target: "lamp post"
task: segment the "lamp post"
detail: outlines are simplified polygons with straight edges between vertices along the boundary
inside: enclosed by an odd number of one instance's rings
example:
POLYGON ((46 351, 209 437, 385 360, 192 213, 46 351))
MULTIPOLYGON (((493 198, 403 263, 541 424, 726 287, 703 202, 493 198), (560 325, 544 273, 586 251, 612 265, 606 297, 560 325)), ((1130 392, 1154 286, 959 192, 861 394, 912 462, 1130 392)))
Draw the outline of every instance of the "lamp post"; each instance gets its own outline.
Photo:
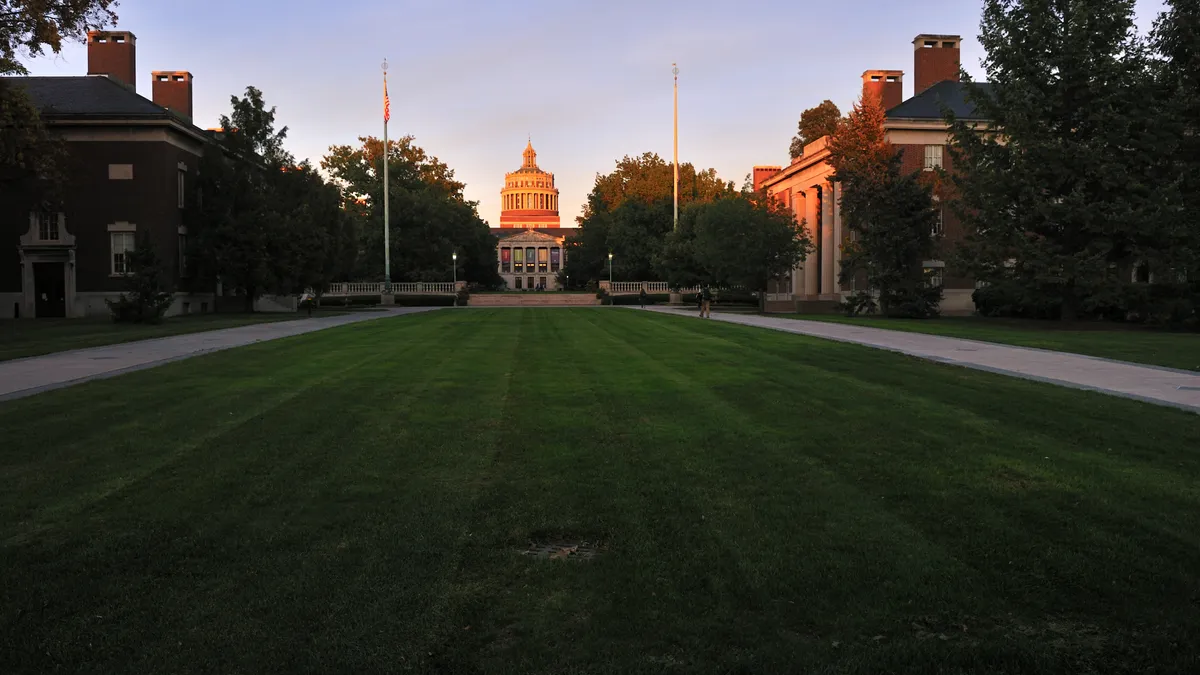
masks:
POLYGON ((452 292, 454 295, 454 306, 457 307, 457 253, 455 250, 452 254, 452 259, 453 281, 452 292))
POLYGON ((613 253, 610 251, 608 255, 609 271, 609 283, 610 281, 609 291, 610 297, 613 293, 613 282, 612 269, 613 253))

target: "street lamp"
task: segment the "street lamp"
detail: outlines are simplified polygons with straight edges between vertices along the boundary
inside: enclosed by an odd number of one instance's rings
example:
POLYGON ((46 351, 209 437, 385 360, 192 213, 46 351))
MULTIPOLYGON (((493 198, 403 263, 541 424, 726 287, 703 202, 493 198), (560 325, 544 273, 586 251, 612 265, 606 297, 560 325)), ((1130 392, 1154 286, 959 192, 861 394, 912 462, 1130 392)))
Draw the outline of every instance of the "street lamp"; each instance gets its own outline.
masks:
POLYGON ((455 250, 452 255, 453 282, 452 291, 454 295, 454 306, 457 307, 457 267, 456 263, 457 259, 457 253, 455 250))
POLYGON ((608 256, 609 270, 609 283, 610 281, 609 292, 611 296, 613 289, 612 266, 613 257, 613 253, 609 252, 608 256))

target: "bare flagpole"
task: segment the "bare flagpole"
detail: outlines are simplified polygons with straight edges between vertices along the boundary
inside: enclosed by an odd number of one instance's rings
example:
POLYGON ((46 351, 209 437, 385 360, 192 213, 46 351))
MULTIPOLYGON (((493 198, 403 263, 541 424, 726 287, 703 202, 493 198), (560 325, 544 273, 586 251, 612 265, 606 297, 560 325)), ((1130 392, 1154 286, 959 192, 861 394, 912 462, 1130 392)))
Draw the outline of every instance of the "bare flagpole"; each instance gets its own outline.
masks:
POLYGON ((674 76, 674 152, 673 156, 674 170, 674 218, 673 223, 674 229, 678 229, 679 191, 679 172, 678 149, 678 79, 679 69, 674 62, 672 72, 674 76))

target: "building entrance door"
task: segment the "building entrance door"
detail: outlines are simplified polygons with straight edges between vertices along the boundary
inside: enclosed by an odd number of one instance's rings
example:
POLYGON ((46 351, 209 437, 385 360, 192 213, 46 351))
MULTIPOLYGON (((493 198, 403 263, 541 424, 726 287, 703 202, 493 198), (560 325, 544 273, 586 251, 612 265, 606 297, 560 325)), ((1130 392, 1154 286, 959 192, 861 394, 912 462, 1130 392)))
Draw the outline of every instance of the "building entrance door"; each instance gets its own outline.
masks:
POLYGON ((35 316, 41 318, 66 316, 66 293, 64 271, 64 263, 60 262, 33 262, 35 299, 35 316))

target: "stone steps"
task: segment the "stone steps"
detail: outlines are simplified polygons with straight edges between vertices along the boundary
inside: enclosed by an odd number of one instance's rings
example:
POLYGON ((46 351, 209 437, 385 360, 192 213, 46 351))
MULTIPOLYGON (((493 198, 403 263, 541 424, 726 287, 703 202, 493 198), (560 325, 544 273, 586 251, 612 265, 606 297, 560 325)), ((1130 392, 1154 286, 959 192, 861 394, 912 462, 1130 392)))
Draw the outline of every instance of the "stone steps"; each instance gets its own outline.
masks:
POLYGON ((552 293, 531 292, 527 293, 501 294, 474 294, 469 297, 468 305, 472 307, 509 307, 520 306, 543 307, 582 306, 594 306, 600 304, 594 293, 552 293))

